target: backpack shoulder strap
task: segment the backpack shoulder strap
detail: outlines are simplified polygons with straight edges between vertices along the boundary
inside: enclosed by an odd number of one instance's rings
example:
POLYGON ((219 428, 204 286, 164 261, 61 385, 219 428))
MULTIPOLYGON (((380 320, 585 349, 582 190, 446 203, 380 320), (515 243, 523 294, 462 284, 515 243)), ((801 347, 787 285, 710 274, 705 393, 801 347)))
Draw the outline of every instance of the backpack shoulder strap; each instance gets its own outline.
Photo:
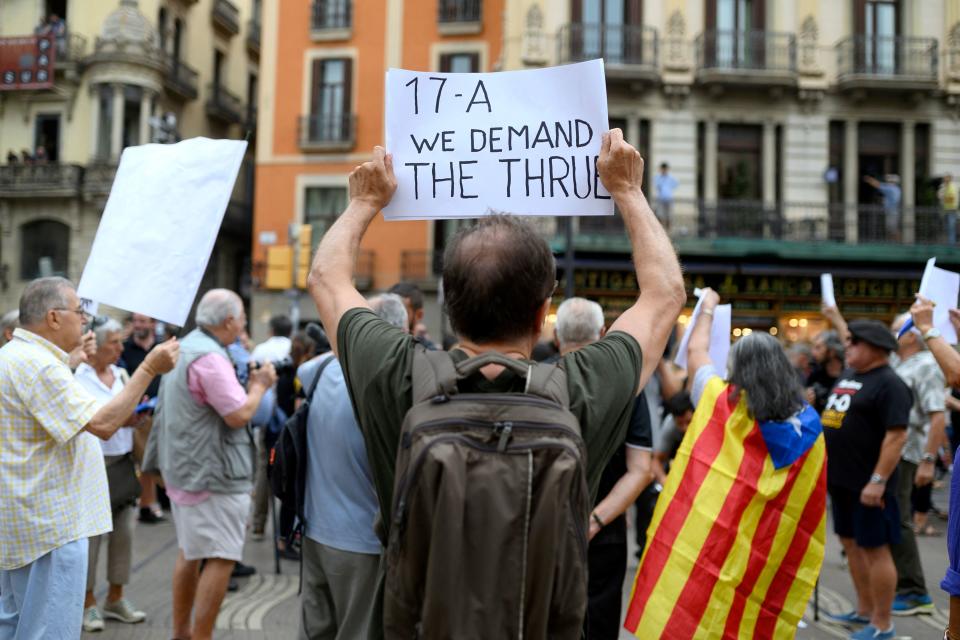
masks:
POLYGON ((453 359, 449 352, 428 350, 418 343, 415 348, 412 369, 412 398, 415 405, 439 395, 452 395, 457 393, 458 373, 453 359))
POLYGON ((569 411, 570 402, 567 373, 559 364, 552 364, 534 363, 529 368, 526 380, 525 393, 535 395, 556 402, 569 411))
POLYGON ((305 402, 308 403, 312 400, 312 397, 324 370, 335 358, 332 354, 320 363, 309 389, 305 395, 305 402))

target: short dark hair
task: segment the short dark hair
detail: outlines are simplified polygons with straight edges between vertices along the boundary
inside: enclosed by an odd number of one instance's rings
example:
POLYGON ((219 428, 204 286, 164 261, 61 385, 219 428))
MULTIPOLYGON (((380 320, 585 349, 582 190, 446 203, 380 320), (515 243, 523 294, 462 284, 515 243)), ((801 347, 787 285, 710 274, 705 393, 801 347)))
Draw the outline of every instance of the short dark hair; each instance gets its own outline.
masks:
POLYGON ((288 316, 281 314, 271 316, 269 323, 273 335, 280 337, 290 337, 293 329, 292 322, 288 316))
POLYGON ((660 169, 669 169, 669 167, 668 163, 664 162, 662 162, 660 166, 660 169))
POLYGON ((399 282, 388 289, 387 293, 394 294, 409 300, 413 311, 417 311, 423 308, 423 293, 417 285, 409 282, 399 282))
POLYGON ((548 244, 531 225, 515 217, 504 215, 491 215, 480 219, 474 226, 462 228, 450 241, 445 252, 443 273, 444 306, 454 331, 460 336, 478 343, 521 338, 530 335, 535 328, 536 314, 545 300, 551 296, 556 283, 556 267, 553 254, 548 244))

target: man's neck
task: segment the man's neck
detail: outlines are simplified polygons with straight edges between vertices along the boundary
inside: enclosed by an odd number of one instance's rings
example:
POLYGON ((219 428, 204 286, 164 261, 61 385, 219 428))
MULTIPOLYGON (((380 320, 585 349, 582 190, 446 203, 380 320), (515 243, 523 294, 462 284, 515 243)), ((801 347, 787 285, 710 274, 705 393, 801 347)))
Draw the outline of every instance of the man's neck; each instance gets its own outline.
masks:
POLYGON ((881 367, 886 366, 889 364, 888 358, 884 358, 872 361, 869 363, 861 367, 856 369, 856 373, 861 374, 869 372, 881 367))
POLYGON ((471 356, 493 351, 497 352, 509 357, 529 360, 531 355, 534 342, 530 340, 523 340, 504 342, 494 342, 476 343, 467 339, 461 339, 457 347, 471 356))
POLYGON ((896 352, 901 361, 905 361, 919 353, 921 350, 915 347, 902 347, 896 352))
POLYGON ((836 358, 832 358, 827 361, 825 367, 826 373, 830 376, 834 377, 838 377, 843 370, 844 364, 841 359, 836 358))

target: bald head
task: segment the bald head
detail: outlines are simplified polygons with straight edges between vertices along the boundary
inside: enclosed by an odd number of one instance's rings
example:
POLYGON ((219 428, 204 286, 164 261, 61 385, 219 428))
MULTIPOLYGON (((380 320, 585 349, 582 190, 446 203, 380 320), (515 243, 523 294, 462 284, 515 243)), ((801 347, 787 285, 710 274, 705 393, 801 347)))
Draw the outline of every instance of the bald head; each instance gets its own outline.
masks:
POLYGON ((549 245, 529 224, 513 216, 492 215, 480 219, 474 226, 461 229, 451 240, 444 255, 443 279, 445 307, 454 331, 461 337, 479 344, 511 340, 539 335, 538 315, 552 294, 556 276, 555 262, 549 245))

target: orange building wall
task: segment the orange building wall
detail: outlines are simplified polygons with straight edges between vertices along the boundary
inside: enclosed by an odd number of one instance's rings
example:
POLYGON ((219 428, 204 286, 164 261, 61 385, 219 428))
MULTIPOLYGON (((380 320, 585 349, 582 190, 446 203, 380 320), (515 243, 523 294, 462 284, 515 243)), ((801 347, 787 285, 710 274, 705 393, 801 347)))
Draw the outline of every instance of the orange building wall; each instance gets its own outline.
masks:
MULTIPOLYGON (((278 244, 286 243, 288 224, 296 218, 297 177, 303 175, 346 175, 383 140, 385 52, 387 20, 387 0, 354 0, 352 35, 350 39, 330 42, 313 42, 310 37, 311 2, 307 0, 274 0, 278 2, 277 63, 273 69, 261 69, 261 83, 273 96, 273 143, 269 151, 270 161, 257 165, 254 217, 254 263, 264 263, 267 250, 258 243, 261 231, 275 231, 278 244), (298 145, 298 123, 309 87, 305 52, 310 49, 355 49, 353 76, 353 110, 357 117, 356 146, 350 154, 339 152, 328 154, 345 162, 312 162, 298 145)), ((438 29, 436 0, 404 0, 403 5, 402 67, 423 70, 436 68, 439 61, 430 59, 432 44, 440 42, 487 42, 487 67, 493 65, 501 53, 503 0, 484 0, 483 27, 481 34, 442 37, 438 29)), ((430 223, 421 221, 387 222, 378 216, 365 235, 362 248, 374 252, 374 288, 384 288, 399 280, 402 251, 423 251, 431 248, 430 223)))

